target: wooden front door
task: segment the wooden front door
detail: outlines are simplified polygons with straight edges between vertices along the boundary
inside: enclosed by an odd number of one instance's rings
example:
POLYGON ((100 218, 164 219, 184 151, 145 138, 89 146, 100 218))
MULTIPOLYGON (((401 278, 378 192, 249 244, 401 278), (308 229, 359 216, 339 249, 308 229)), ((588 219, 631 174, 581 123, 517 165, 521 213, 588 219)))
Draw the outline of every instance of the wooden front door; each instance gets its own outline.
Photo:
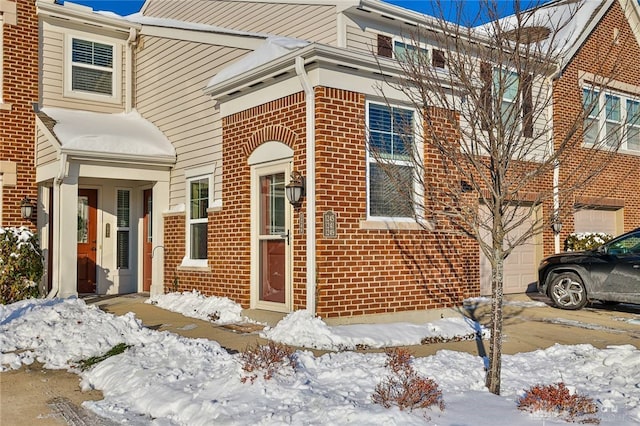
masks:
POLYGON ((144 231, 143 252, 143 291, 148 292, 150 291, 152 279, 152 203, 152 189, 146 189, 143 194, 143 227, 144 231))
POLYGON ((78 293, 90 293, 92 294, 96 292, 96 263, 97 241, 97 190, 89 189, 79 189, 78 193, 77 210, 77 289, 78 293))

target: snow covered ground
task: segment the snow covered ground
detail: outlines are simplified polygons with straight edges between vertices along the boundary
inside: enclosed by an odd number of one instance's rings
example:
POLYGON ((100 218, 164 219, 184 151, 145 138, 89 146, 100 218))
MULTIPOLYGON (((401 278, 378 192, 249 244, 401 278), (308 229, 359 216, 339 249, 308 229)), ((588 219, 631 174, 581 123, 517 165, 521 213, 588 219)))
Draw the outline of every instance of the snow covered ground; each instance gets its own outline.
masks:
MULTIPOLYGON (((253 382, 241 379, 247 377, 238 354, 229 354, 215 341, 193 339, 145 328, 133 315, 115 316, 75 298, 25 301, 0 307, 0 370, 16 369, 37 359, 48 368, 78 371, 83 389, 97 388, 103 391, 104 400, 85 403, 86 408, 122 424, 139 425, 250 425, 344 425, 405 425, 429 423, 439 425, 537 425, 566 424, 548 414, 529 414, 518 410, 515 401, 528 388, 537 384, 551 384, 563 381, 570 389, 593 399, 598 404, 601 425, 640 425, 640 350, 630 345, 598 349, 590 345, 554 346, 549 349, 503 357, 502 396, 495 396, 484 388, 484 360, 467 352, 441 351, 434 356, 413 359, 413 367, 421 375, 435 380, 444 394, 445 409, 403 411, 374 404, 372 398, 376 385, 388 376, 385 354, 344 351, 316 357, 309 351, 295 352, 296 369, 285 369, 269 381, 260 376, 253 382), (76 366, 80 360, 103 354, 120 342, 131 346, 123 353, 109 358, 82 373, 76 366)), ((363 344, 372 347, 410 343, 425 336, 456 337, 486 331, 472 322, 445 320, 419 326, 414 324, 393 324, 361 326, 330 326, 301 310, 288 316, 276 326, 263 332, 266 337, 299 346, 342 348, 363 344)), ((239 307, 225 299, 203 297, 193 293, 160 296, 151 301, 164 308, 222 323, 243 321, 239 307)))

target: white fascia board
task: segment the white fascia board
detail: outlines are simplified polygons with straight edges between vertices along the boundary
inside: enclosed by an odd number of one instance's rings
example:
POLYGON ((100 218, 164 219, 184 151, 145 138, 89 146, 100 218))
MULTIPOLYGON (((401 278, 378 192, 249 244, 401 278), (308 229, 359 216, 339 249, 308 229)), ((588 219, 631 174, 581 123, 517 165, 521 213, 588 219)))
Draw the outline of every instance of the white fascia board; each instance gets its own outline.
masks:
POLYGON ((400 70, 393 60, 380 57, 378 62, 372 53, 352 51, 325 45, 313 44, 306 47, 298 49, 247 72, 229 79, 211 87, 205 88, 204 93, 212 96, 216 99, 223 100, 228 96, 262 82, 268 84, 268 80, 288 73, 295 73, 295 57, 301 57, 305 58, 305 64, 316 63, 334 63, 345 68, 365 70, 393 75, 397 75, 400 70))
POLYGON ((294 94, 303 91, 299 79, 294 73, 288 78, 265 86, 232 98, 219 103, 220 118, 222 118, 274 100, 294 94))
POLYGON ((266 36, 232 34, 219 32, 213 32, 185 29, 166 27, 154 26, 143 24, 139 34, 160 38, 180 40, 193 42, 212 45, 217 45, 254 50, 264 43, 266 36))
POLYGON ((39 183, 55 179, 57 177, 60 167, 59 161, 55 161, 44 165, 40 165, 36 167, 36 183, 39 183))
POLYGON ((405 23, 413 26, 418 25, 425 27, 432 27, 435 29, 439 28, 437 19, 428 15, 410 10, 377 0, 361 0, 358 9, 367 12, 373 12, 381 15, 388 21, 389 18, 399 21, 399 23, 405 23))
POLYGON ((152 158, 145 156, 117 153, 95 152, 90 152, 78 150, 62 149, 62 153, 67 154, 69 160, 86 161, 91 161, 112 163, 130 164, 148 166, 159 166, 164 167, 173 166, 177 159, 173 156, 155 156, 152 158))
POLYGON ((133 166, 126 167, 100 164, 84 163, 78 163, 78 177, 85 178, 133 180, 138 181, 169 181, 170 175, 169 169, 146 168, 142 166, 137 167, 133 166))
POLYGON ((126 32, 128 36, 130 28, 140 29, 141 25, 123 19, 102 15, 94 12, 88 8, 65 6, 40 0, 36 1, 38 15, 45 15, 51 17, 84 24, 89 24, 116 31, 126 32))
MULTIPOLYGON (((360 88, 368 87, 363 93, 370 93, 375 84, 384 84, 385 79, 392 81, 397 78, 402 76, 403 71, 395 61, 385 58, 377 58, 367 52, 356 52, 324 45, 311 45, 286 55, 251 71, 235 77, 210 88, 205 89, 205 93, 214 97, 218 101, 223 117, 247 108, 241 108, 235 99, 245 99, 245 104, 255 104, 246 95, 254 96, 258 92, 262 93, 261 101, 276 100, 278 96, 269 98, 263 94, 272 92, 271 86, 281 87, 281 83, 293 79, 296 83, 297 88, 294 92, 289 88, 288 94, 302 90, 294 69, 295 58, 300 57, 304 58, 308 73, 317 68, 321 70, 316 80, 311 80, 314 86, 321 85, 328 87, 338 87, 354 91, 353 87, 339 83, 340 79, 357 81, 360 88), (327 78, 319 79, 323 75, 331 75, 337 82, 327 78), (234 106, 230 109, 223 106, 233 101, 234 106)), ((451 87, 448 76, 444 76, 441 80, 444 87, 451 87)))

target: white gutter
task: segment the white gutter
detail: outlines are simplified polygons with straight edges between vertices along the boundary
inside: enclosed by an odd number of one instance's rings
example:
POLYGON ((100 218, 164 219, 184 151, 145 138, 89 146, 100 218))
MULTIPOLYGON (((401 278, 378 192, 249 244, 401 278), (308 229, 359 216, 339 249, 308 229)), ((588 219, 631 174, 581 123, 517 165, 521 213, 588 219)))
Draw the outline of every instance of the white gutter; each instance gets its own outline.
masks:
MULTIPOLYGON (((554 158, 553 179, 553 220, 559 220, 560 214, 559 183, 560 165, 559 158, 554 158)), ((552 99, 553 97, 553 83, 560 77, 563 68, 562 64, 558 64, 556 71, 549 77, 549 81, 552 99)), ((554 249, 555 253, 560 253, 560 234, 554 232, 554 249)), ((550 139, 550 154, 556 156, 555 150, 553 130, 550 139)), ((550 113, 549 122, 553 123, 553 98, 549 104, 550 113)))
POLYGON ((125 77, 127 80, 125 86, 125 113, 129 113, 132 109, 133 89, 133 83, 134 77, 133 68, 133 51, 137 43, 136 41, 137 37, 137 32, 136 28, 132 27, 129 30, 129 36, 126 41, 125 72, 125 77))
POLYGON ((315 218, 316 214, 315 185, 315 98, 314 91, 305 68, 304 59, 299 56, 295 58, 295 69, 305 93, 306 109, 306 181, 305 196, 307 205, 306 218, 306 285, 306 309, 315 315, 316 311, 316 222, 315 218))
MULTIPOLYGON (((63 252, 64 247, 61 247, 60 228, 60 197, 61 199, 60 190, 57 191, 53 188, 55 195, 53 206, 49 206, 49 209, 58 209, 53 216, 54 236, 53 247, 50 247, 50 250, 54 250, 53 255, 52 262, 54 265, 59 264, 59 254, 63 252)), ((59 169, 53 184, 59 187, 62 185, 66 171, 67 157, 67 153, 61 153, 59 160, 59 169)), ((52 279, 52 288, 46 298, 53 298, 58 294, 62 272, 60 268, 56 266, 55 271, 55 275, 52 279)), ((51 210, 49 214, 52 214, 51 210)))

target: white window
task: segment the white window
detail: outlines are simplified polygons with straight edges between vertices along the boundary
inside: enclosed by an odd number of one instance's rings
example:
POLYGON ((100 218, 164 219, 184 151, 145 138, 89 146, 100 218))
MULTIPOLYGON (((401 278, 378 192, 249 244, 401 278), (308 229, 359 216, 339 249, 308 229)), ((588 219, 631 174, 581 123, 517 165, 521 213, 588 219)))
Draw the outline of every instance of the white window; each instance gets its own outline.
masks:
POLYGON ((99 41, 69 35, 67 39, 67 49, 68 53, 66 67, 65 92, 66 96, 114 101, 119 100, 119 82, 117 46, 109 42, 99 41))
POLYGON ((192 260, 207 260, 207 232, 208 216, 207 211, 210 204, 210 194, 211 188, 209 176, 199 176, 188 179, 188 193, 187 230, 188 258, 192 260))
POLYGON ((117 218, 116 229, 116 265, 117 269, 129 269, 130 251, 130 190, 119 189, 117 192, 117 199, 116 214, 117 218))
POLYGON ((583 132, 585 146, 592 146, 597 143, 616 149, 640 151, 640 101, 622 94, 598 91, 590 88, 583 88, 583 106, 585 113, 583 132))
POLYGON ((415 172, 413 163, 415 138, 415 121, 414 110, 375 103, 367 103, 368 152, 368 216, 379 218, 414 218, 414 198, 415 172))

